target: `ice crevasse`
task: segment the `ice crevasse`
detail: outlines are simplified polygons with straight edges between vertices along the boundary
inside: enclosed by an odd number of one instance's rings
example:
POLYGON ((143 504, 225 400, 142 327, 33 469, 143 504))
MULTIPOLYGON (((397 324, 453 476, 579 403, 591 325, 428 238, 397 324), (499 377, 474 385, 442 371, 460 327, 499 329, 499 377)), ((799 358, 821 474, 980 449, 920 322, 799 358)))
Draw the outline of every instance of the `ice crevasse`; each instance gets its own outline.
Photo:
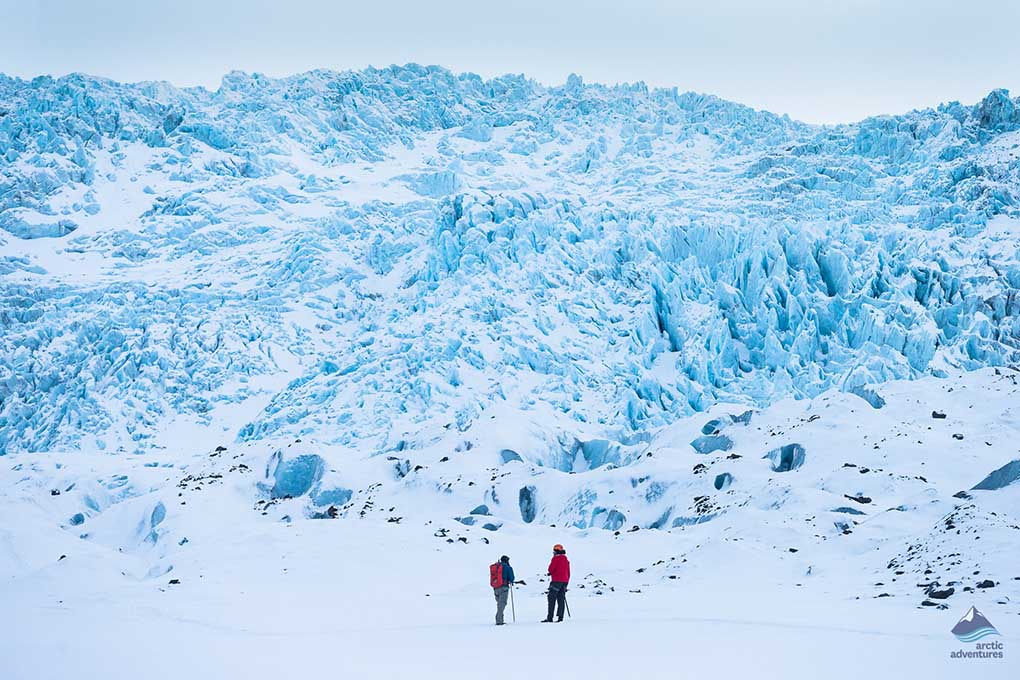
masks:
POLYGON ((761 407, 785 396, 810 397, 834 386, 868 396, 867 384, 1020 361, 1020 227, 1020 104, 999 89, 975 105, 956 104, 837 126, 813 126, 704 95, 633 85, 606 87, 573 78, 554 88, 515 75, 493 79, 412 65, 355 72, 316 71, 285 78, 231 72, 216 91, 157 83, 123 84, 83 75, 0 81, 0 452, 43 451, 69 447, 146 452, 175 417, 210 423, 220 408, 259 403, 234 436, 241 441, 308 435, 375 453, 420 445, 441 430, 466 432, 497 408, 552 415, 564 433, 562 467, 575 465, 577 442, 614 442, 606 451, 580 447, 584 459, 621 456, 643 433, 723 400, 761 407))

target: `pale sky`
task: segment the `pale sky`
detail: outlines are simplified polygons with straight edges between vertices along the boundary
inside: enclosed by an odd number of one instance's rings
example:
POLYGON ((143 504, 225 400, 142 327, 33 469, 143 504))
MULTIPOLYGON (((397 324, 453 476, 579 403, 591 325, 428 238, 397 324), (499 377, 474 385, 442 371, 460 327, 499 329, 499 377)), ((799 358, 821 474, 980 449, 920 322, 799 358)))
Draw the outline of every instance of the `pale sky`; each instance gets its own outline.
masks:
POLYGON ((547 84, 561 84, 572 71, 590 82, 636 82, 708 93, 811 122, 846 122, 881 113, 896 113, 953 100, 974 103, 998 86, 1020 95, 1020 0, 678 0, 674 2, 582 0, 507 0, 501 4, 477 0, 289 0, 271 3, 254 0, 0 0, 0 16, 5 29, 0 44, 0 72, 22 77, 84 72, 123 81, 166 80, 180 86, 202 85, 215 90, 226 71, 245 70, 280 76, 316 68, 349 69, 416 62, 489 76, 519 72, 547 84))

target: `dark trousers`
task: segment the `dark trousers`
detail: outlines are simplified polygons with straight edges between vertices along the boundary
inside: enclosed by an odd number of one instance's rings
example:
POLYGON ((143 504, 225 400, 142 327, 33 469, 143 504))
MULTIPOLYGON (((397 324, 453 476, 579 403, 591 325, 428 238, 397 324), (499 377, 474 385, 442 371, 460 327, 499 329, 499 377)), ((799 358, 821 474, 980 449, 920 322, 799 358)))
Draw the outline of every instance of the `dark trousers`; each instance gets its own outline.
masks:
POLYGON ((567 583, 561 582, 552 582, 549 587, 547 596, 548 604, 548 610, 547 619, 553 619, 554 607, 557 609, 557 619, 562 620, 564 616, 564 612, 566 604, 566 595, 567 583))

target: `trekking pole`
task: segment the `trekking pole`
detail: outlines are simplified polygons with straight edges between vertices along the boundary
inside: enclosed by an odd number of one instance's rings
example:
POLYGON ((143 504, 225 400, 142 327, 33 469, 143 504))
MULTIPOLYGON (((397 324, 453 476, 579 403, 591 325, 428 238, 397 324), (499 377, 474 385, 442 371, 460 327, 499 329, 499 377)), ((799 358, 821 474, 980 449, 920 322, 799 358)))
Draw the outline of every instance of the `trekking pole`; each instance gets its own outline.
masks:
POLYGON ((566 612, 569 619, 571 616, 569 605, 569 604, 566 598, 566 593, 564 590, 564 603, 566 608, 566 612))
POLYGON ((513 596, 513 585, 511 582, 510 587, 510 594, 512 613, 512 619, 515 624, 516 621, 515 610, 513 596))

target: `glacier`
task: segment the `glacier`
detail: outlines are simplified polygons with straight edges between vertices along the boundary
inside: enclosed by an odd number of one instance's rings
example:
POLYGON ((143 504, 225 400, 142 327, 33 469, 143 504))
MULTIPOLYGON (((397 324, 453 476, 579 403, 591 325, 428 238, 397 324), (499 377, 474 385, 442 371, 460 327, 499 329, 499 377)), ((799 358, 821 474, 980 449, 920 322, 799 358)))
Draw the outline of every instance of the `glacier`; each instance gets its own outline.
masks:
POLYGON ((214 91, 155 83, 124 84, 85 75, 0 82, 0 453, 77 449, 145 453, 168 445, 161 433, 178 423, 206 426, 230 412, 233 442, 309 437, 375 454, 425 447, 452 428, 463 433, 500 413, 529 413, 556 426, 507 448, 569 467, 575 442, 604 441, 617 452, 676 419, 724 402, 761 407, 787 397, 811 398, 832 387, 863 394, 867 385, 1020 362, 1020 206, 1020 103, 999 89, 972 107, 957 103, 839 126, 813 126, 705 95, 635 84, 607 87, 575 78, 551 88, 516 75, 490 79, 409 65, 344 73, 316 71, 279 79, 235 71, 214 91))
MULTIPOLYGON (((956 677, 946 662, 952 621, 975 604, 1007 635, 1020 598, 1016 553, 1020 500, 1020 101, 997 89, 975 105, 955 103, 837 126, 810 125, 707 95, 635 84, 608 87, 573 76, 557 87, 513 75, 490 79, 412 64, 344 73, 321 70, 280 78, 234 72, 214 91, 75 75, 27 80, 0 76, 0 518, 0 598, 13 614, 0 621, 0 650, 12 677, 280 677, 332 668, 362 677, 511 677, 527 659, 555 658, 578 677, 602 677, 625 657, 629 676, 674 677, 677 670, 745 676, 815 677, 822 661, 832 677, 956 677), (543 607, 549 546, 564 543, 575 568, 569 597, 576 616, 552 634, 524 622, 543 607), (487 565, 503 553, 514 557, 518 624, 491 637, 487 565)), ((982 667, 989 677, 1016 677, 1015 661, 982 667)))
MULTIPOLYGON (((703 675, 808 677, 954 677, 952 622, 975 605, 1009 636, 1020 598, 1016 556, 1020 501, 1020 108, 1007 93, 843 125, 815 126, 709 96, 636 85, 609 87, 571 79, 552 88, 513 74, 492 79, 411 64, 352 72, 319 70, 280 78, 233 71, 216 91, 113 82, 82 74, 26 81, 0 76, 0 561, 0 651, 7 677, 285 677, 331 669, 360 677, 517 677, 531 661, 549 658, 577 677, 703 675), (549 547, 564 543, 573 564, 570 620, 552 633, 526 621, 544 609, 549 547), (514 559, 516 626, 492 629, 488 566, 502 554, 514 559)), ((1018 677, 1010 657, 984 676, 1018 677)))

